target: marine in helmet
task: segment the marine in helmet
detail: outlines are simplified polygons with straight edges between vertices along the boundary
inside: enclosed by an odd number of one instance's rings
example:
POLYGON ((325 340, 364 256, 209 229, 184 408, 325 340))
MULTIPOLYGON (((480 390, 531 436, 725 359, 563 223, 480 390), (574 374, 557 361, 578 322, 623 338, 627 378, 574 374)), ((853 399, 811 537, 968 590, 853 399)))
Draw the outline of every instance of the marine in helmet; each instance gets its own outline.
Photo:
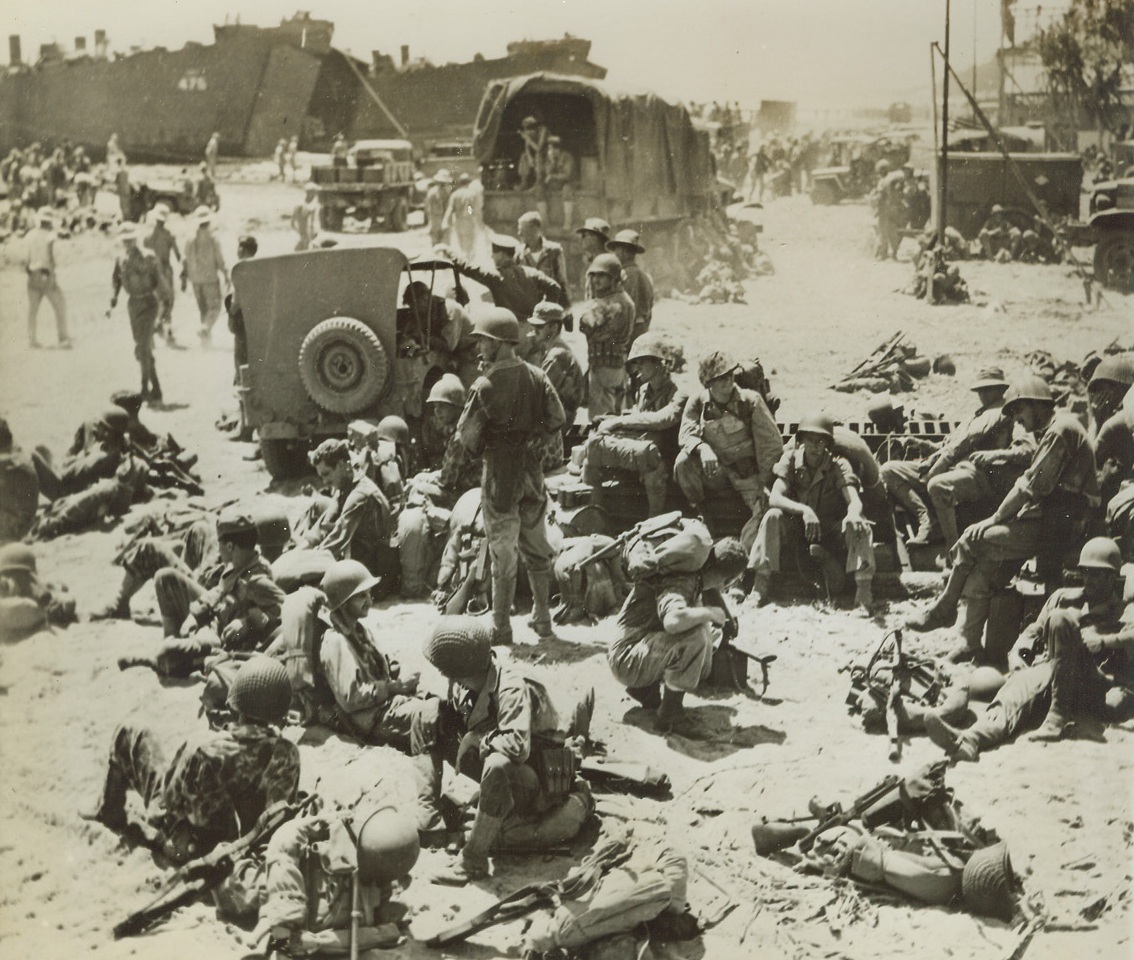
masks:
POLYGON ((768 490, 773 480, 773 469, 783 452, 783 442, 773 416, 759 393, 738 387, 734 381, 738 362, 715 350, 700 362, 699 376, 703 389, 691 396, 684 409, 679 435, 680 450, 675 465, 675 479, 694 511, 701 511, 705 498, 731 489, 737 493, 752 513, 740 535, 746 547, 751 548, 767 502, 768 490))
POLYGON ((847 573, 853 574, 856 588, 854 605, 867 609, 873 604, 872 585, 875 563, 869 524, 864 517, 860 493, 860 483, 849 461, 834 453, 834 424, 830 417, 812 413, 802 418, 795 436, 773 468, 775 481, 751 552, 750 567, 754 574, 754 589, 761 604, 770 598, 771 576, 781 570, 790 550, 802 559, 804 551, 819 568, 829 600, 842 592, 847 573))
MULTIPOLYGON (((584 374, 570 346, 561 337, 565 322, 565 311, 559 304, 545 300, 538 303, 529 321, 532 328, 533 349, 527 361, 542 368, 559 396, 565 412, 564 435, 574 424, 577 412, 583 401, 584 374)), ((559 446, 559 461, 562 462, 562 442, 559 446)))
POLYGON ((219 730, 183 742, 167 763, 157 735, 150 729, 129 724, 120 725, 113 734, 106 776, 95 808, 80 815, 121 834, 131 826, 125 810, 128 790, 140 795, 147 816, 143 828, 148 842, 177 864, 208 854, 217 844, 234 840, 248 832, 268 807, 294 801, 299 783, 300 759, 298 748, 279 734, 290 704, 291 690, 284 666, 267 656, 255 656, 241 665, 230 688, 228 702, 236 720, 219 730))
POLYGON ((233 506, 222 511, 216 522, 217 549, 223 568, 214 586, 207 590, 185 566, 162 568, 153 575, 153 582, 166 638, 154 658, 122 659, 119 667, 148 666, 163 675, 185 677, 202 668, 207 657, 222 649, 231 653, 263 650, 279 622, 284 593, 274 580, 271 567, 258 548, 259 530, 251 514, 233 506))
MULTIPOLYGON (((519 555, 523 555, 533 596, 532 625, 540 637, 552 636, 549 594, 553 552, 547 538, 546 516, 548 499, 541 465, 550 436, 564 428, 564 407, 545 373, 515 356, 521 333, 518 319, 506 309, 487 309, 477 318, 475 331, 484 367, 483 375, 473 384, 454 436, 469 455, 483 458, 483 515, 492 563, 493 587, 493 616, 498 644, 512 643, 511 617, 519 555)), ((441 479, 442 486, 452 488, 456 478, 447 458, 441 479)))
POLYGON ((26 453, 15 443, 8 421, 0 416, 0 545, 23 539, 32 528, 37 515, 40 484, 34 457, 26 453))
POLYGON ((579 325, 588 342, 588 412, 591 420, 601 415, 620 412, 627 383, 625 364, 633 334, 636 313, 634 303, 622 286, 622 265, 613 253, 601 253, 593 259, 587 271, 591 298, 580 307, 579 325))
POLYGON ((1035 740, 1102 739, 1100 722, 1121 723, 1134 716, 1131 666, 1134 661, 1134 607, 1123 596, 1121 572, 1122 558, 1116 541, 1100 536, 1089 540, 1080 551, 1078 570, 1083 586, 1056 589, 1045 603, 1036 621, 1026 628, 1014 646, 1033 655, 1033 664, 1011 672, 996 698, 972 726, 964 730, 956 729, 937 716, 926 716, 926 733, 952 758, 973 762, 982 753, 1011 740, 1018 733, 1031 729, 1035 740))
MULTIPOLYGON (((1041 378, 1032 374, 1012 384, 1006 393, 1003 411, 1026 431, 1038 437, 1038 445, 1030 464, 990 517, 967 527, 954 548, 952 567, 945 589, 932 606, 907 622, 911 629, 924 631, 955 624, 959 600, 966 599, 965 617, 961 629, 962 642, 949 654, 952 662, 962 662, 982 656, 982 640, 993 592, 1003 587, 1023 562, 1036 554, 1040 547, 1045 515, 1059 518, 1065 537, 1085 520, 1090 503, 1099 496, 1093 450, 1084 427, 1070 412, 1056 410, 1052 388, 1041 378)), ((1061 554, 1072 544, 1046 544, 1061 554)))
POLYGON ((583 477, 590 484, 601 483, 605 469, 630 470, 637 474, 644 487, 650 516, 657 516, 664 512, 668 488, 678 450, 678 430, 688 395, 674 382, 671 370, 675 349, 658 334, 645 334, 631 345, 626 362, 634 397, 625 414, 599 417, 594 432, 587 441, 584 454, 583 477))
POLYGON ((617 257, 622 267, 623 288, 634 303, 635 307, 635 318, 632 336, 632 342, 650 329, 655 296, 652 278, 637 262, 637 256, 647 251, 642 245, 639 231, 627 229, 620 231, 606 243, 606 249, 617 257))
POLYGON ((1100 494, 1103 503, 1109 503, 1118 493, 1124 482, 1134 477, 1134 393, 1130 389, 1134 382, 1134 352, 1103 357, 1092 373, 1088 386, 1088 395, 1095 446, 1096 465, 1099 475, 1100 494))
POLYGON ((36 554, 31 545, 15 542, 0 545, 0 642, 12 642, 23 639, 48 626, 66 626, 76 621, 75 602, 69 595, 65 586, 44 583, 39 579, 36 554))
MULTIPOLYGON (((390 802, 364 796, 355 808, 293 819, 279 827, 269 841, 262 864, 250 864, 256 870, 255 899, 259 904, 258 921, 246 944, 270 955, 276 952, 264 946, 274 943, 282 956, 345 955, 351 951, 352 906, 357 883, 359 912, 356 945, 359 951, 395 946, 403 936, 393 923, 403 915, 392 908, 395 884, 406 887, 421 850, 413 819, 390 802), (335 856, 312 856, 311 850, 334 850, 335 856)), ((240 863, 232 874, 243 876, 240 863)))
POLYGON ((40 449, 32 454, 39 479, 40 489, 44 496, 52 500, 82 492, 101 480, 113 477, 125 458, 132 438, 130 417, 120 406, 108 406, 93 420, 80 427, 79 431, 85 438, 83 446, 64 460, 61 468, 56 468, 49 453, 40 449))
MULTIPOLYGON (((460 885, 489 875, 488 857, 513 818, 532 818, 554 806, 573 788, 573 782, 553 783, 550 769, 542 779, 535 769, 541 753, 551 742, 563 743, 558 714, 546 688, 508 661, 498 659, 492 649, 494 632, 484 618, 465 616, 442 616, 424 647, 425 658, 449 683, 449 695, 442 709, 442 751, 455 770, 480 783, 475 819, 459 856, 451 865, 433 877, 434 882, 460 885)), ((576 710, 566 736, 586 735, 593 703, 593 690, 576 710)))
POLYGON ((1023 233, 1010 222, 1001 204, 994 204, 987 219, 978 234, 978 240, 984 259, 1006 262, 1016 258, 1023 233))
POLYGON ((588 299, 591 295, 588 270, 595 257, 606 251, 606 244, 611 234, 611 225, 601 218, 595 217, 587 217, 584 222, 583 226, 574 231, 579 238, 579 242, 583 263, 583 275, 581 279, 581 285, 588 299))

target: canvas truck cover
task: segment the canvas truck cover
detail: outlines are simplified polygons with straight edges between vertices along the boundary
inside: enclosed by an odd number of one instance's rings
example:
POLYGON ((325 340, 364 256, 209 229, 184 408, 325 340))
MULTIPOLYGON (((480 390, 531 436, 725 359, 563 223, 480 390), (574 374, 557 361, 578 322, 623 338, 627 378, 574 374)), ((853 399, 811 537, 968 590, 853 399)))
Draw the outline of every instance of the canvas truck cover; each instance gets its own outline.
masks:
POLYGON ((686 108, 668 103, 652 93, 623 93, 597 81, 547 73, 538 73, 491 82, 487 87, 475 123, 473 150, 478 162, 485 163, 497 156, 497 142, 503 130, 517 128, 522 117, 513 117, 510 107, 520 96, 559 95, 585 98, 591 103, 603 194, 608 201, 632 204, 633 198, 661 194, 673 197, 680 214, 702 207, 714 193, 715 179, 707 138, 697 135, 686 108))

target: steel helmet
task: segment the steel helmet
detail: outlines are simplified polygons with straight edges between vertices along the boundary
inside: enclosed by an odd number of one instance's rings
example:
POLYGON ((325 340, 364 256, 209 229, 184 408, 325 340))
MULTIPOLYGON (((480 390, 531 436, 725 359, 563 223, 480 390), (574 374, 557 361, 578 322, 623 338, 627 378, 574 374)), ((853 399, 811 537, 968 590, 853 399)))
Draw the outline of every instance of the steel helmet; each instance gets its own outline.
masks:
POLYGON ((350 599, 364 592, 371 591, 382 579, 373 575, 361 562, 347 559, 335 562, 323 575, 320 586, 327 598, 329 609, 333 611, 338 609, 350 599))
POLYGON ((965 904, 974 914, 1001 919, 1007 923, 1011 922, 1016 911, 1015 895, 1016 879, 1012 868, 1006 843, 1000 843, 975 851, 965 865, 962 876, 962 891, 965 904))
POLYGON ((1122 564, 1122 558, 1119 546, 1113 539, 1106 537, 1095 537, 1088 541, 1082 548, 1078 563, 1079 568, 1102 569, 1120 573, 1122 564))
POLYGON ((427 660, 446 678, 455 680, 481 675, 487 670, 491 660, 492 628, 487 618, 464 615, 444 615, 438 622, 423 651, 427 660))
POLYGON ((34 551, 30 546, 19 542, 13 542, 0 547, 0 574, 16 571, 23 571, 33 574, 37 573, 37 563, 34 551))
POLYGON ((408 426, 403 418, 396 415, 390 415, 383 418, 377 425, 374 435, 380 440, 386 440, 401 445, 408 445, 410 441, 410 434, 408 426))
POLYGON ((357 832, 357 858, 359 880, 377 886, 390 883, 408 875, 418 860, 420 849, 419 833, 412 817, 390 806, 378 809, 366 816, 357 832))
POLYGON ((615 255, 610 253, 603 253, 596 256, 587 269, 587 274, 606 274, 617 280, 622 278, 622 267, 621 263, 615 255))
POLYGON ((1134 385, 1134 352, 1105 356, 1096 366, 1090 378, 1088 390, 1092 390, 1099 381, 1107 381, 1126 386, 1134 385))
POLYGON ((130 426, 130 417, 124 409, 118 406, 106 408, 100 415, 99 422, 112 433, 119 436, 126 433, 130 426))
POLYGON ((701 383, 706 386, 712 381, 733 373, 740 364, 734 360, 730 358, 720 351, 715 351, 702 359, 699 365, 699 378, 701 383))
POLYGON ((832 418, 823 414, 809 414, 801 418, 796 431, 797 435, 801 433, 809 433, 826 437, 833 440, 834 422, 832 418))
POLYGON ((661 362, 665 362, 665 355, 664 342, 660 336, 646 334, 637 338, 632 344, 627 356, 626 363, 643 358, 652 358, 661 362))
POLYGON ((878 160, 875 165, 875 171, 877 175, 882 176, 889 173, 891 170, 891 165, 889 161, 883 158, 878 160))
POLYGON ((279 723, 284 719, 291 702, 291 688, 286 670, 282 663, 267 655, 258 655, 242 663, 230 688, 228 706, 237 713, 249 718, 267 723, 279 723))
POLYGON ((1013 407, 1023 401, 1029 400, 1054 405, 1055 401, 1050 385, 1042 377, 1033 374, 1024 377, 1010 384, 1005 394, 1005 401, 1002 408, 1004 415, 1011 416, 1013 407))
POLYGON ((463 409, 466 399, 466 391, 459 377, 455 374, 449 373, 442 376, 432 387, 426 401, 427 404, 433 403, 446 404, 453 406, 459 409, 463 409))
POLYGON ((506 308, 496 307, 484 311, 474 319, 473 336, 480 336, 500 342, 515 344, 520 341, 520 329, 519 322, 514 314, 506 308))

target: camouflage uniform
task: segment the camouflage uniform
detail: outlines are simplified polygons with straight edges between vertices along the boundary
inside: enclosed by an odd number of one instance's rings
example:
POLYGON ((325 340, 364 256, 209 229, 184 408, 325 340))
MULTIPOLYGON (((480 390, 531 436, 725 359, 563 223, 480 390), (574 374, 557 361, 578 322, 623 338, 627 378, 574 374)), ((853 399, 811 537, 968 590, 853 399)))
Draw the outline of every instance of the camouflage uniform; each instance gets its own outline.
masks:
POLYGON ((586 335, 588 347, 588 413, 591 418, 604 414, 620 412, 627 381, 625 364, 634 331, 635 315, 635 304, 624 290, 618 289, 608 295, 586 301, 580 309, 579 328, 586 335))
POLYGON ((146 807, 146 819, 172 838, 187 834, 196 842, 195 856, 202 855, 218 843, 233 840, 251 828, 263 811, 276 802, 292 802, 297 792, 300 769, 299 749, 267 724, 241 722, 181 744, 167 765, 156 736, 151 730, 126 724, 116 728, 110 752, 108 773, 100 806, 100 819, 113 829, 125 827, 124 801, 127 789, 138 791, 146 807))

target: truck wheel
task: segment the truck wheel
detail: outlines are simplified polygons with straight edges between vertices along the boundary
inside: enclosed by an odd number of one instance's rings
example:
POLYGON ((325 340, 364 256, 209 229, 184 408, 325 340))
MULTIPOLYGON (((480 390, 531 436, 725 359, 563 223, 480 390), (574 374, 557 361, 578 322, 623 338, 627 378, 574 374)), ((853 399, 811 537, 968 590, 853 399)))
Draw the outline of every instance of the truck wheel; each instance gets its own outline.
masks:
POLYGON ((323 409, 336 414, 353 414, 371 405, 382 393, 389 375, 389 361, 377 334, 363 322, 349 317, 334 317, 317 324, 305 337, 299 352, 300 377, 311 399, 323 409))
POLYGON ((839 202, 838 192, 835 186, 831 181, 824 180, 814 182, 811 188, 810 195, 813 203, 821 205, 833 205, 839 202))
POLYGON ((1099 240, 1096 246, 1094 261, 1095 280, 1103 286, 1124 293, 1134 292, 1134 233, 1124 231, 1103 235, 1099 240))
POLYGON ((408 214, 406 201, 404 197, 398 197, 391 207, 386 220, 388 228, 391 232, 404 232, 407 226, 408 214))
POLYGON ((320 208, 319 220, 322 229, 337 232, 342 231, 343 219, 343 211, 336 207, 326 206, 320 208))
POLYGON ((270 476, 275 480, 291 479, 301 476, 307 471, 309 466, 306 455, 308 446, 305 441, 293 439, 260 439, 260 446, 263 463, 270 476))

